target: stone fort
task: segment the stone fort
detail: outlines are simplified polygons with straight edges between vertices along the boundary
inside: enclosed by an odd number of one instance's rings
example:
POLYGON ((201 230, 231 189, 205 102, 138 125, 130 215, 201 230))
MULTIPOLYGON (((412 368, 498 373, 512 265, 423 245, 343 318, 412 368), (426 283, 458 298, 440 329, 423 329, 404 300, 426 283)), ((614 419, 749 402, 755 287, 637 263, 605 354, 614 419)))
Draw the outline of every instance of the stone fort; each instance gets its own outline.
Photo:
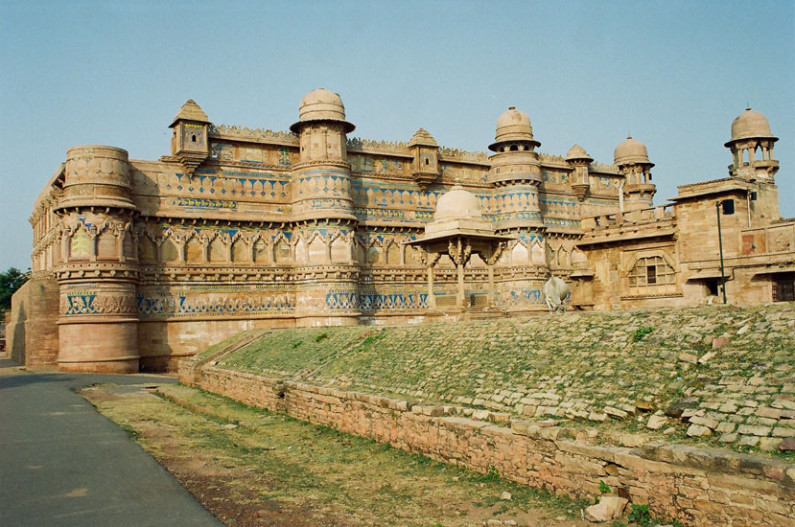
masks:
POLYGON ((527 114, 512 107, 497 119, 496 136, 488 154, 440 147, 430 133, 421 128, 405 143, 348 138, 353 130, 339 95, 320 88, 302 98, 298 121, 284 132, 214 124, 194 100, 186 101, 173 120, 170 153, 155 160, 131 160, 124 149, 97 145, 72 147, 37 199, 30 221, 33 227, 32 278, 14 297, 7 330, 12 357, 29 365, 57 365, 61 370, 127 372, 174 369, 179 361, 241 330, 259 327, 412 323, 441 317, 466 318, 526 315, 547 310, 542 288, 551 275, 570 284, 572 308, 596 310, 685 306, 717 301, 748 305, 795 300, 795 220, 780 219, 776 182, 775 137, 765 116, 748 108, 733 121, 727 146, 732 161, 726 178, 680 186, 670 205, 653 206, 652 164, 644 143, 630 137, 616 147, 613 163, 598 163, 578 144, 564 156, 541 153, 527 114))

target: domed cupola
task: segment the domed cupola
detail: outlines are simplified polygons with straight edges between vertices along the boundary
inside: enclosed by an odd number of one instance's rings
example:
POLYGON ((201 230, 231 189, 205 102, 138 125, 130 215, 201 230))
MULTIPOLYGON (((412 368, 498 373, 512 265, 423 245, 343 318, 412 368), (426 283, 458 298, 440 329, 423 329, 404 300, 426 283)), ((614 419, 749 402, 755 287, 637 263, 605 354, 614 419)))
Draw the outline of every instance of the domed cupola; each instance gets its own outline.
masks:
POLYGON ((346 222, 355 220, 351 193, 350 166, 347 157, 347 133, 355 129, 354 125, 345 120, 345 108, 339 95, 323 88, 311 91, 303 97, 299 111, 299 121, 291 126, 290 130, 299 135, 299 162, 292 165, 293 215, 299 220, 346 222))
POLYGON ((438 199, 435 213, 434 220, 426 225, 426 236, 455 233, 464 234, 475 234, 494 235, 494 228, 491 222, 483 217, 480 201, 475 195, 457 184, 438 199))
POLYGON ((650 170, 654 165, 649 159, 647 148, 643 143, 628 136, 626 140, 619 144, 614 151, 614 161, 625 178, 622 200, 626 197, 629 207, 634 209, 652 206, 652 200, 657 188, 651 182, 652 177, 650 170))
POLYGON ((336 122, 342 124, 345 133, 349 133, 356 129, 354 125, 346 121, 345 108, 339 95, 323 88, 319 88, 312 91, 305 95, 302 100, 299 111, 299 121, 291 126, 290 130, 298 134, 304 125, 311 122, 325 121, 336 122))
POLYGON ((509 150, 532 150, 536 147, 541 146, 539 142, 534 140, 532 128, 530 120, 526 113, 518 110, 514 107, 511 107, 498 118, 496 131, 495 142, 489 146, 490 150, 497 152, 509 150))
POLYGON ((572 179, 572 188, 580 201, 584 200, 590 188, 589 171, 589 167, 593 159, 579 144, 575 144, 570 149, 566 155, 565 160, 572 168, 574 172, 572 179))
POLYGON ((728 147, 734 141, 749 139, 768 139, 774 142, 779 139, 772 134, 768 119, 762 114, 753 110, 749 107, 731 123, 731 140, 724 145, 728 147))
POLYGON ((497 119, 497 124, 495 142, 488 147, 496 153, 490 157, 492 164, 489 174, 489 181, 497 186, 501 186, 513 183, 532 183, 540 186, 541 181, 540 166, 535 148, 541 145, 534 138, 529 117, 523 112, 518 110, 514 107, 511 107, 497 119))
POLYGON ((620 167, 625 165, 640 164, 649 165, 649 168, 655 165, 649 161, 648 151, 645 144, 628 136, 627 139, 617 146, 614 151, 614 163, 620 167))
POLYGON ((733 163, 730 167, 730 176, 735 177, 747 177, 772 182, 774 176, 778 169, 778 161, 773 159, 773 145, 779 139, 772 134, 768 119, 762 114, 746 107, 746 110, 733 121, 731 127, 731 140, 725 143, 726 147, 730 149, 733 155, 733 163))
POLYGON ((543 227, 539 207, 538 188, 542 183, 542 178, 539 157, 535 149, 541 144, 534 139, 531 123, 528 115, 514 107, 511 107, 497 119, 495 142, 488 147, 495 153, 489 157, 491 163, 487 181, 498 188, 494 194, 495 212, 498 218, 497 229, 537 229, 543 227))

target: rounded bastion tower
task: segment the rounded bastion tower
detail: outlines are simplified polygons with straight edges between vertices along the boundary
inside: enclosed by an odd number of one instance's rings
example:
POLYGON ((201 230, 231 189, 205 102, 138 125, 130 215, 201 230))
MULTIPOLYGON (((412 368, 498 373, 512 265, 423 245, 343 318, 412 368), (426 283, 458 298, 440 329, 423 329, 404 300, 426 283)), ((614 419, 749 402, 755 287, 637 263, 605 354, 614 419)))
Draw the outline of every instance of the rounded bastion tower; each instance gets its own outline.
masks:
POLYGON ((344 106, 339 95, 323 88, 311 91, 303 97, 299 111, 299 120, 289 128, 299 136, 300 161, 292 167, 293 189, 292 205, 293 229, 297 274, 296 314, 299 325, 330 324, 355 324, 359 314, 357 285, 358 279, 353 260, 353 240, 357 219, 354 214, 351 190, 351 166, 347 159, 346 135, 356 128, 346 120, 344 106))
POLYGON ((623 193, 620 197, 623 203, 625 199, 624 210, 630 210, 651 207, 653 203, 653 197, 656 192, 656 186, 651 183, 652 176, 650 170, 655 165, 650 162, 647 149, 643 143, 628 136, 626 140, 619 144, 614 151, 614 163, 619 169, 625 180, 623 187, 623 193))
POLYGON ((126 150, 108 146, 88 145, 69 148, 64 170, 63 197, 55 209, 62 222, 62 265, 58 272, 60 294, 59 327, 59 369, 67 371, 86 371, 120 373, 138 372, 139 364, 136 289, 139 271, 133 221, 138 212, 131 198, 131 168, 126 150))

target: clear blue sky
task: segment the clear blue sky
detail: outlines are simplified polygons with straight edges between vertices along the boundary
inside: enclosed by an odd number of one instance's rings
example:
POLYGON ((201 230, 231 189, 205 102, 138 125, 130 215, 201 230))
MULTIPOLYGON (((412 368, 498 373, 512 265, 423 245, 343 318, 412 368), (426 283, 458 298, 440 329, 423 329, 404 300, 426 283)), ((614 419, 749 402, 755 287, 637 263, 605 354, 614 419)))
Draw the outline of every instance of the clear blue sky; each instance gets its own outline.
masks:
POLYGON ((576 142, 600 162, 612 162, 613 149, 629 134, 647 144, 658 189, 657 205, 676 195, 676 185, 726 177, 731 157, 722 144, 730 138, 730 123, 748 104, 768 117, 777 142, 782 216, 795 217, 795 1, 524 1, 284 1, 70 1, 0 0, 0 271, 12 266, 28 269, 31 244, 30 214, 33 202, 72 145, 98 143, 126 148, 134 159, 154 159, 169 152, 170 121, 187 98, 196 99, 214 123, 286 130, 296 119, 303 94, 320 86, 341 94, 357 137, 407 141, 418 127, 424 127, 444 146, 483 151, 493 141, 496 118, 510 105, 529 113, 542 152, 562 155, 576 142))

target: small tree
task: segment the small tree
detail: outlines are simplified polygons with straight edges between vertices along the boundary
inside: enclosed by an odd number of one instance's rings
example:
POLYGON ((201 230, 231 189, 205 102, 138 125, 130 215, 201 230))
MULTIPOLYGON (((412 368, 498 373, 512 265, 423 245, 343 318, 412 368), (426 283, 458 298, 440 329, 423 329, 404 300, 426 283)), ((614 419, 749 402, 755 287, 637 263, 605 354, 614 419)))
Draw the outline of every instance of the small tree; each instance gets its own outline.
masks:
POLYGON ((11 308, 11 297, 29 278, 28 274, 21 271, 11 266, 7 271, 0 273, 0 311, 5 311, 11 308))

